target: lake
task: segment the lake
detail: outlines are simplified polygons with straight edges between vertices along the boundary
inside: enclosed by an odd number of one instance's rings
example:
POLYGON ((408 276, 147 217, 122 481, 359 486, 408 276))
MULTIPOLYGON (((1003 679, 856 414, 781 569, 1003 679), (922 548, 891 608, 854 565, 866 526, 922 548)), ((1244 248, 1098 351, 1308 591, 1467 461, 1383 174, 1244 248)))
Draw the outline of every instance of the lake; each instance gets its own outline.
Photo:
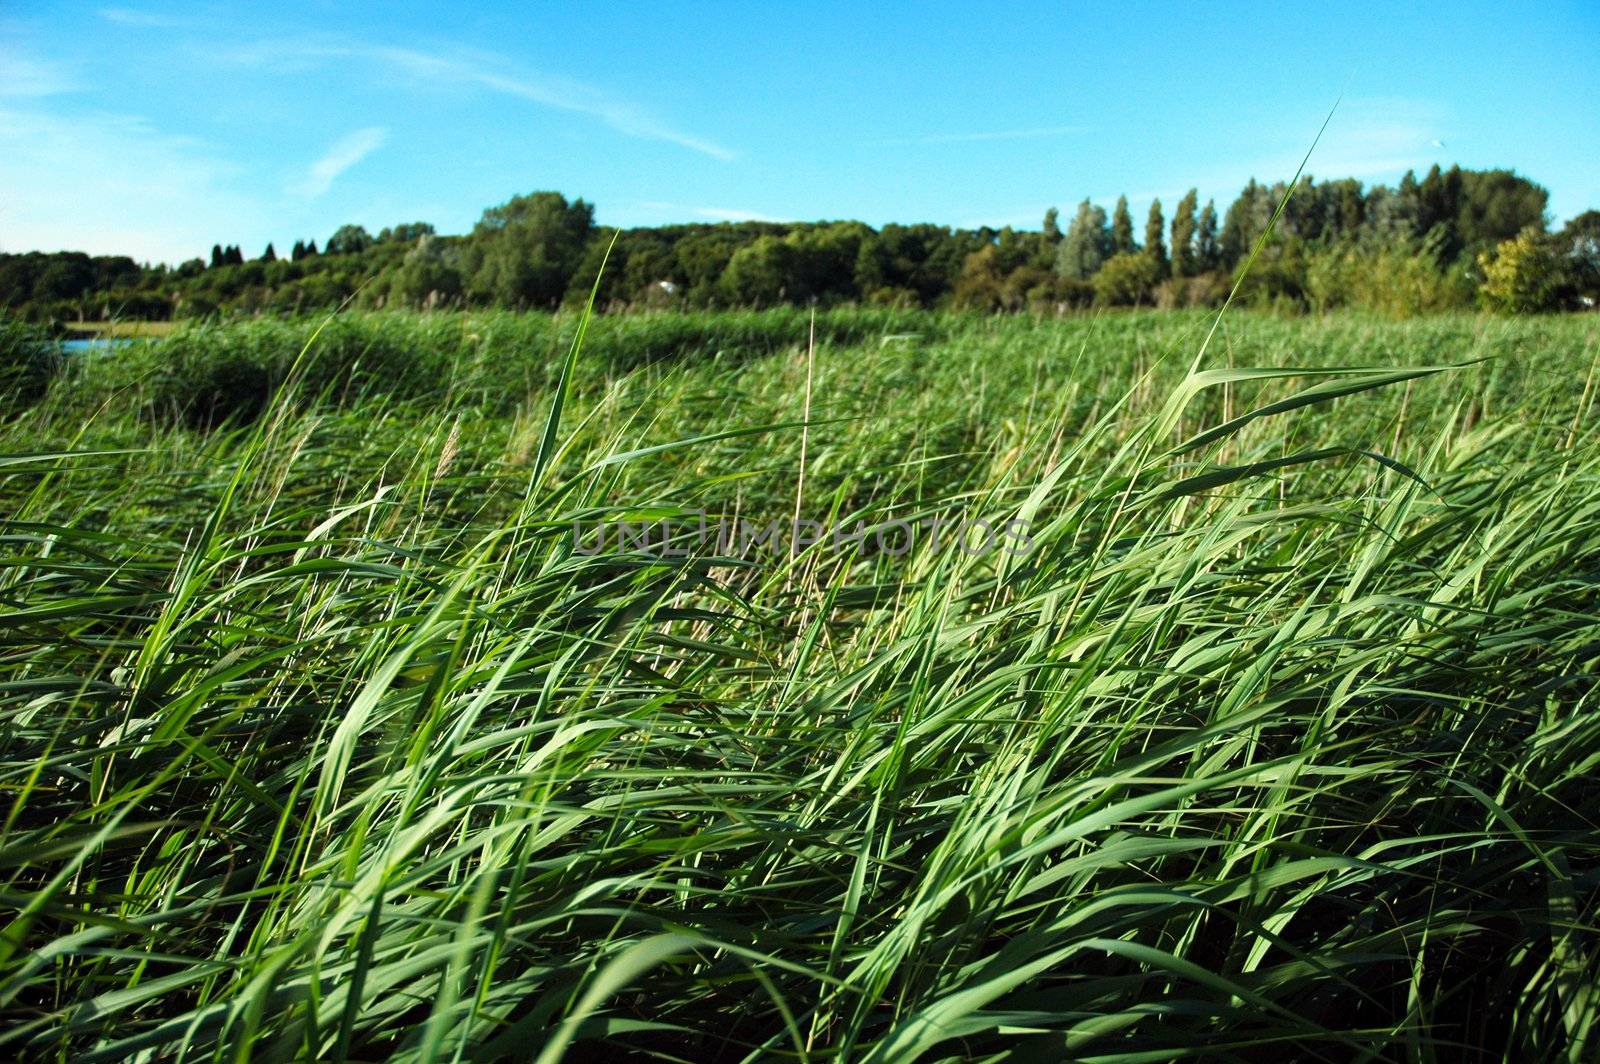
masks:
POLYGON ((71 354, 103 352, 112 348, 123 346, 137 342, 132 338, 122 337, 110 338, 98 337, 90 338, 67 339, 60 342, 60 346, 63 352, 71 354))

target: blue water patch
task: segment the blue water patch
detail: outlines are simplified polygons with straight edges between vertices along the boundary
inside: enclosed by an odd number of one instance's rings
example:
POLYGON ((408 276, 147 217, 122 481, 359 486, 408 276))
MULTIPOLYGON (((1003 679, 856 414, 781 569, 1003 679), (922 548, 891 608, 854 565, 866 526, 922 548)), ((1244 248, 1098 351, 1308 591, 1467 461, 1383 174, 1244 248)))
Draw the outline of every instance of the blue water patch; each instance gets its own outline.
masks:
POLYGON ((137 342, 132 338, 121 337, 113 338, 98 337, 94 338, 72 339, 63 340, 60 345, 63 352, 70 354, 87 353, 100 353, 114 348, 128 345, 137 342))

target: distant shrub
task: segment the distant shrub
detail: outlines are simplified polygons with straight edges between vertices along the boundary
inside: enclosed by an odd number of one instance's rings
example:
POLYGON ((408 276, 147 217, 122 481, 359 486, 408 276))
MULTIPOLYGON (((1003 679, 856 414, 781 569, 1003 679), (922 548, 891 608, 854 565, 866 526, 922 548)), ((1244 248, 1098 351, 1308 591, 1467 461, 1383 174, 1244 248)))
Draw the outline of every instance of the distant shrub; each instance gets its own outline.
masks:
POLYGON ((189 345, 180 344, 165 372, 156 382, 156 408, 163 413, 169 412, 191 428, 210 428, 226 422, 246 422, 254 420, 265 408, 274 387, 273 369, 236 348, 199 352, 189 345))
POLYGON ((293 377, 302 394, 344 407, 373 394, 412 399, 439 390, 448 380, 448 354, 425 330, 391 326, 365 318, 336 318, 322 325, 312 321, 285 322, 270 319, 181 331, 163 343, 152 395, 154 410, 196 428, 207 428, 229 421, 249 421, 261 413, 275 392, 293 377))
POLYGON ((63 357, 58 345, 39 327, 0 317, 0 416, 9 416, 40 401, 62 369, 63 357))
MULTIPOLYGON (((137 384, 151 415, 200 429, 256 418, 279 391, 289 385, 302 400, 346 408, 370 398, 471 406, 496 413, 512 410, 548 390, 577 328, 579 315, 494 311, 472 314, 387 312, 342 314, 329 320, 263 318, 186 327, 127 361, 127 369, 100 375, 95 384, 105 390, 137 384)), ((653 364, 691 358, 753 358, 806 345, 813 321, 808 309, 787 307, 763 311, 684 312, 666 311, 593 317, 585 339, 583 361, 607 375, 653 364)), ((893 334, 943 332, 949 319, 922 311, 884 308, 837 308, 816 312, 815 333, 818 344, 851 345, 893 334)))
POLYGON ((1065 277, 1057 277, 1054 287, 1056 298, 1059 306, 1071 309, 1077 309, 1090 306, 1094 299, 1094 288, 1089 282, 1065 277))
POLYGON ((874 290, 867 295, 867 302, 874 306, 897 308, 914 308, 920 306, 920 296, 915 290, 904 287, 883 286, 874 290))
POLYGON ((1492 252, 1481 253, 1478 260, 1484 279, 1478 291, 1479 302, 1484 308, 1502 313, 1522 313, 1561 310, 1569 301, 1569 268, 1553 241, 1529 229, 1513 239, 1499 243, 1492 252))
POLYGON ((1305 259, 1298 245, 1289 244, 1269 248, 1252 263, 1242 263, 1234 278, 1237 288, 1236 300, 1242 304, 1281 311, 1303 310, 1306 306, 1305 259))
MULTIPOLYGON (((584 345, 588 354, 610 370, 623 371, 650 364, 693 357, 728 356, 743 358, 760 356, 806 344, 812 330, 812 312, 803 308, 782 307, 759 311, 687 312, 668 311, 596 317, 592 322, 584 345)), ((885 335, 913 331, 924 333, 932 326, 937 328, 943 320, 914 309, 876 308, 834 308, 815 312, 815 331, 818 344, 849 345, 885 335)))
POLYGON ((1096 303, 1109 306, 1132 306, 1155 303, 1155 291, 1161 275, 1161 264, 1149 254, 1124 252, 1111 256, 1091 278, 1096 303))
POLYGON ((1210 308, 1221 306, 1226 299, 1231 287, 1231 281, 1225 273, 1207 272, 1193 276, 1169 278, 1156 287, 1154 298, 1157 306, 1163 309, 1210 308))
POLYGON ((190 320, 203 319, 217 313, 218 305, 216 301, 202 294, 195 293, 185 296, 178 301, 173 311, 174 317, 190 320))
POLYGON ((1240 298, 1253 304, 1296 308, 1322 313, 1345 307, 1373 311, 1391 317, 1405 317, 1471 307, 1474 285, 1463 264, 1443 265, 1438 240, 1425 240, 1398 246, 1348 242, 1330 246, 1303 247, 1264 263, 1258 262, 1241 283, 1240 298))

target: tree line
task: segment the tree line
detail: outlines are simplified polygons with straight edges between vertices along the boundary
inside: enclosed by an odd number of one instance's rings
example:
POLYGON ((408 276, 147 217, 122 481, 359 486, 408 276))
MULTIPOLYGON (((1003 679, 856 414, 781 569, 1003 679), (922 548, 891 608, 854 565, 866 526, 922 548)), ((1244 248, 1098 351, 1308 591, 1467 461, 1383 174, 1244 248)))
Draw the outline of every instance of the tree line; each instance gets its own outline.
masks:
POLYGON ((427 222, 404 223, 371 234, 361 226, 343 225, 322 243, 302 239, 283 257, 270 245, 249 259, 237 245, 214 245, 209 256, 171 267, 72 252, 0 255, 0 304, 12 315, 35 321, 193 318, 217 313, 305 313, 350 301, 372 307, 486 306, 546 310, 586 300, 598 274, 600 308, 764 306, 850 303, 1044 312, 1091 306, 1215 306, 1239 282, 1239 299, 1286 309, 1324 310, 1344 304, 1403 314, 1477 305, 1518 312, 1584 308, 1600 299, 1600 212, 1590 211, 1553 233, 1547 226, 1547 190, 1512 171, 1434 167, 1420 179, 1409 171, 1395 187, 1304 177, 1293 188, 1250 181, 1222 212, 1191 189, 1168 211, 1158 199, 1138 225, 1124 196, 1109 211, 1085 198, 1067 221, 1052 207, 1036 229, 887 224, 877 230, 860 222, 685 224, 611 231, 595 226, 593 204, 545 190, 487 209, 468 235, 440 235, 427 222))

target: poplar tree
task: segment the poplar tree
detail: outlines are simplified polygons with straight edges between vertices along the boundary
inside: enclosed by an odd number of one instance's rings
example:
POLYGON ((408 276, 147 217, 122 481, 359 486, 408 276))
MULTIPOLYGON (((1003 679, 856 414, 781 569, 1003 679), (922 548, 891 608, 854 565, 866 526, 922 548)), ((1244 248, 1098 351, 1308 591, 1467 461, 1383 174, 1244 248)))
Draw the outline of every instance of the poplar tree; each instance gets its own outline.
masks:
POLYGON ((1196 264, 1200 272, 1212 270, 1218 266, 1218 237, 1217 214, 1213 200, 1209 200, 1200 213, 1197 225, 1195 243, 1196 264))
POLYGON ((1120 196, 1114 209, 1111 226, 1111 249, 1113 254, 1122 253, 1133 253, 1136 249, 1133 233, 1133 226, 1126 196, 1120 196))
POLYGON ((1170 229, 1171 239, 1170 253, 1171 257, 1171 272, 1174 277, 1190 277, 1197 273, 1195 239, 1197 199, 1197 189, 1191 188, 1180 200, 1175 210, 1170 229))
POLYGON ((1080 204, 1058 249, 1055 266, 1058 276, 1078 280, 1086 280, 1094 274, 1110 254, 1111 240, 1105 210, 1086 199, 1080 204))
POLYGON ((1165 222, 1160 201, 1158 197, 1151 203, 1145 229, 1145 252, 1164 273, 1167 268, 1167 254, 1164 239, 1165 222))
POLYGON ((1053 248, 1061 240, 1063 235, 1059 225, 1059 211, 1053 206, 1048 208, 1044 216, 1041 235, 1044 241, 1053 248))
POLYGON ((1037 243, 1037 249, 1033 259, 1033 264, 1036 268, 1047 271, 1052 269, 1059 245, 1063 237, 1059 224, 1059 213, 1055 207, 1050 207, 1046 211, 1037 243))
POLYGON ((1265 201, 1269 193, 1253 177, 1229 207, 1224 218, 1218 245, 1221 267, 1232 269, 1249 254, 1256 239, 1262 231, 1255 226, 1258 201, 1265 201))

